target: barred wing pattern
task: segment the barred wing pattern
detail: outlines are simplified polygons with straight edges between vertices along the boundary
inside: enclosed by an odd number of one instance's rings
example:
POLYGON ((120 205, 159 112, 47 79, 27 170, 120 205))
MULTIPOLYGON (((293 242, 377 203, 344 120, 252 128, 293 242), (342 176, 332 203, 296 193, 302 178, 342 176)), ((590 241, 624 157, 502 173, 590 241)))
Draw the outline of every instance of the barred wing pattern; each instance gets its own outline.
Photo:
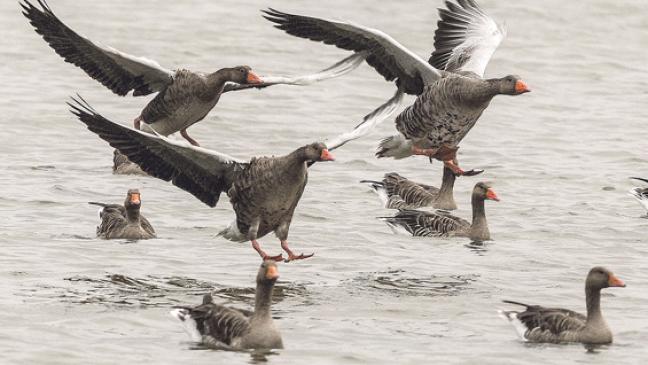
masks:
POLYGON ((505 300, 506 303, 524 306, 526 310, 521 312, 517 311, 503 311, 502 313, 510 320, 516 319, 526 327, 526 331, 522 334, 525 340, 533 342, 574 342, 579 340, 579 336, 578 331, 582 330, 585 326, 587 317, 579 313, 570 310, 558 308, 548 308, 536 305, 528 305, 523 303, 505 300))
POLYGON ((470 227, 470 222, 458 217, 452 215, 444 211, 438 210, 433 212, 429 212, 413 210, 402 210, 392 217, 381 217, 380 219, 384 221, 394 229, 403 229, 414 236, 441 237, 445 237, 459 233, 462 233, 470 227))
POLYGON ((236 340, 250 332, 251 327, 249 321, 251 312, 247 311, 241 311, 213 303, 212 295, 206 294, 203 300, 203 304, 195 307, 178 307, 179 311, 178 315, 185 321, 188 316, 196 322, 196 328, 202 337, 201 339, 205 345, 218 349, 230 349, 236 340))

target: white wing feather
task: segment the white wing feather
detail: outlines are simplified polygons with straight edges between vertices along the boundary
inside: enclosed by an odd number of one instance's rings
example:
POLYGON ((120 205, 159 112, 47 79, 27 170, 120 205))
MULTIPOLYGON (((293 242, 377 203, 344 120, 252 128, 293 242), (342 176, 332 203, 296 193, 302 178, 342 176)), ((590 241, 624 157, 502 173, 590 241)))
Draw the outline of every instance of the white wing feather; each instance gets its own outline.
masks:
POLYGON ((362 122, 359 124, 352 130, 337 136, 327 141, 326 144, 329 150, 332 150, 342 146, 348 142, 364 136, 371 132, 375 127, 386 119, 397 110, 403 99, 404 93, 398 89, 394 96, 385 103, 364 117, 362 122))

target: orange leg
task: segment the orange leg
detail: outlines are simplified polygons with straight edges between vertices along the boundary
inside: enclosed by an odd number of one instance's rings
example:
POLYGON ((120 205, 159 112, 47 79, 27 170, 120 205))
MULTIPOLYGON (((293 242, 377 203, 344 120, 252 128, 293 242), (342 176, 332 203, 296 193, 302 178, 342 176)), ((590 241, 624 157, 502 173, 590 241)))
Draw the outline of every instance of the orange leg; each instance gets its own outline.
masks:
POLYGON ((260 247, 259 243, 256 239, 252 239, 251 242, 252 242, 252 246, 262 258, 264 260, 282 261, 284 259, 283 258, 282 254, 281 254, 274 256, 270 256, 265 253, 260 247))
POLYGON ((198 147, 200 146, 197 141, 190 137, 187 132, 186 128, 180 131, 180 134, 191 144, 198 147))
POLYGON ((287 253, 289 257, 284 261, 287 262, 291 262, 289 261, 304 259, 312 257, 314 253, 306 255, 302 254, 298 255, 296 255, 292 252, 288 246, 288 242, 286 240, 282 240, 281 243, 282 249, 287 253))

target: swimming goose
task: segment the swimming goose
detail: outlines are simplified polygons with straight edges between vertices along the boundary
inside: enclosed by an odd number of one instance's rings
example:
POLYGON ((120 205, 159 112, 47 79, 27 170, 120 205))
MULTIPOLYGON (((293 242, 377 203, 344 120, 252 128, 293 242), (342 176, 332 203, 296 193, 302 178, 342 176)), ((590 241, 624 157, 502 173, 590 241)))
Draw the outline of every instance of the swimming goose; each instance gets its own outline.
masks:
POLYGON ((140 169, 139 166, 130 161, 127 157, 115 149, 113 157, 113 174, 130 175, 140 175, 149 176, 145 172, 140 169))
MULTIPOLYGON (((641 187, 635 187, 629 190, 629 194, 635 198, 642 206, 646 210, 646 214, 648 217, 648 187, 643 188, 641 187)), ((633 179, 648 183, 648 179, 646 179, 635 177, 630 178, 633 179)))
POLYGON ((398 159, 414 155, 424 155, 442 161, 458 175, 463 173, 456 160, 456 152, 461 141, 475 124, 494 96, 499 95, 518 95, 531 91, 518 76, 511 75, 500 78, 484 79, 484 71, 492 55, 505 36, 505 31, 472 0, 458 0, 457 4, 446 0, 447 9, 439 9, 440 17, 435 35, 435 50, 427 62, 381 31, 351 23, 290 14, 271 9, 264 11, 264 17, 270 21, 276 23, 275 27, 295 36, 334 45, 343 49, 367 53, 366 62, 388 81, 396 81, 398 92, 417 95, 416 101, 397 116, 396 123, 397 134, 382 140, 377 151, 377 157, 392 157, 398 159))
POLYGON ((600 304, 600 293, 602 289, 610 287, 625 287, 625 283, 604 267, 594 267, 588 273, 585 284, 587 316, 567 309, 542 307, 538 305, 529 305, 512 301, 503 301, 507 303, 519 305, 526 307, 525 311, 499 311, 500 315, 512 324, 523 340, 531 342, 546 342, 550 343, 575 342, 590 344, 605 344, 612 343, 614 337, 602 315, 600 304))
POLYGON ((430 206, 436 209, 449 210, 455 210, 457 207, 453 195, 453 188, 456 177, 451 169, 444 167, 441 187, 440 188, 412 181, 402 176, 395 172, 385 174, 382 181, 364 180, 359 181, 362 183, 368 183, 380 198, 385 208, 390 209, 416 209, 430 206))
POLYGON ((201 305, 193 307, 180 307, 169 312, 172 316, 180 321, 193 340, 213 349, 230 350, 259 349, 283 349, 282 336, 274 324, 271 313, 272 292, 276 281, 279 277, 277 267, 275 262, 269 260, 262 263, 256 278, 255 307, 253 312, 224 306, 214 303, 211 294, 205 295, 201 305))
POLYGON ((156 237, 155 231, 149 222, 140 212, 141 204, 140 193, 138 189, 129 189, 124 205, 114 204, 108 204, 96 202, 89 202, 89 204, 101 206, 100 216, 101 222, 96 231, 98 237, 105 239, 148 239, 156 237))
POLYGON ((57 18, 44 0, 38 0, 41 10, 26 0, 21 5, 24 10, 23 14, 28 18, 38 34, 67 62, 71 63, 85 71, 88 75, 102 84, 118 95, 125 96, 131 91, 133 96, 147 95, 157 92, 156 96, 147 104, 141 113, 134 121, 135 128, 167 136, 178 131, 191 144, 198 146, 198 142, 188 135, 187 128, 203 119, 217 103, 223 92, 242 90, 252 87, 260 88, 278 84, 305 85, 314 82, 342 75, 356 68, 364 58, 364 54, 355 54, 318 73, 295 77, 272 77, 260 78, 247 66, 224 68, 209 74, 181 69, 174 71, 168 70, 152 60, 127 54, 110 47, 100 46, 78 34, 57 18))
POLYGON ((499 201, 498 197, 492 188, 484 182, 480 182, 475 185, 472 195, 472 223, 464 219, 452 215, 447 212, 441 210, 433 212, 420 211, 416 210, 402 210, 392 217, 381 217, 392 229, 404 229, 410 234, 414 236, 429 236, 442 237, 457 236, 468 237, 472 240, 477 241, 486 241, 491 239, 485 213, 484 200, 490 200, 499 201))
POLYGON ((68 103, 77 117, 92 131, 137 164, 149 175, 165 180, 190 193, 212 208, 217 205, 221 192, 226 192, 236 214, 236 220, 219 234, 230 240, 241 242, 249 240, 254 248, 263 259, 283 260, 282 254, 270 257, 260 247, 257 239, 271 232, 275 233, 288 256, 287 261, 309 258, 314 255, 294 254, 289 248, 287 238, 292 217, 307 182, 308 173, 307 164, 335 159, 323 143, 314 143, 303 146, 284 156, 272 157, 255 157, 246 162, 221 153, 171 140, 163 136, 149 134, 114 123, 97 113, 85 101, 73 99, 75 104, 68 103))

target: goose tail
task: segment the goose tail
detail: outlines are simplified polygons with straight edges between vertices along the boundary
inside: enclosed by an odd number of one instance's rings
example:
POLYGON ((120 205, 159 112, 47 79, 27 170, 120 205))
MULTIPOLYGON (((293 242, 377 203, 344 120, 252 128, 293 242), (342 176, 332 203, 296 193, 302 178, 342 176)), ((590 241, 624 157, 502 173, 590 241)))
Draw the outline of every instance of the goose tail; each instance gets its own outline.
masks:
POLYGON ((412 156, 412 142, 400 134, 384 138, 380 142, 375 155, 379 158, 391 157, 395 159, 402 159, 407 157, 412 156))

